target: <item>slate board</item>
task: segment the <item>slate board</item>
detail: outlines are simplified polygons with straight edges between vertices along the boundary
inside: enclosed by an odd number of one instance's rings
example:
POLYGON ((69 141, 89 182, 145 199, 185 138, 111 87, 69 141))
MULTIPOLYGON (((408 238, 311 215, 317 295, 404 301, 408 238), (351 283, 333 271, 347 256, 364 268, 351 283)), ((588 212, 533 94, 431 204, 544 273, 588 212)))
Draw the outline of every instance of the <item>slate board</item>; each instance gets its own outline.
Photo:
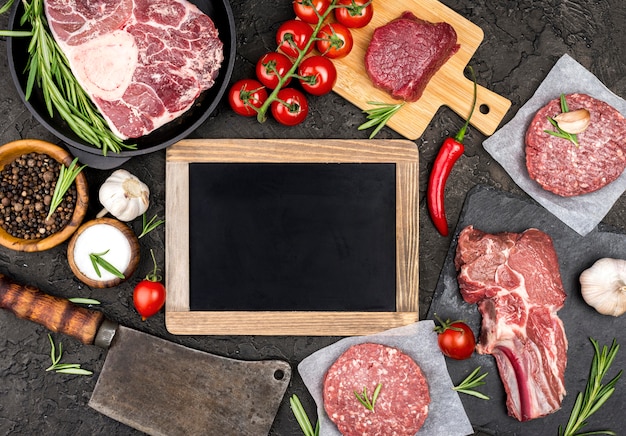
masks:
MULTIPOLYGON (((463 404, 475 429, 486 433, 500 436, 527 435, 557 435, 558 425, 566 425, 578 392, 584 391, 593 355, 593 347, 588 338, 593 337, 601 345, 609 345, 614 337, 622 346, 605 380, 610 380, 618 371, 626 368, 626 314, 616 318, 599 314, 584 302, 580 293, 579 274, 601 257, 626 258, 626 234, 616 229, 600 226, 584 237, 572 230, 538 204, 486 186, 477 186, 468 193, 455 233, 436 287, 428 318, 433 320, 435 312, 440 318, 462 319, 467 321, 478 336, 481 318, 475 305, 465 303, 459 293, 453 260, 459 231, 468 225, 490 233, 506 231, 520 232, 532 227, 540 229, 552 237, 558 255, 562 279, 567 296, 565 306, 557 313, 564 323, 569 344, 568 361, 565 377, 567 394, 560 410, 549 416, 522 423, 508 416, 505 403, 506 397, 493 356, 475 354, 466 361, 446 360, 453 383, 457 384, 479 365, 488 373, 486 384, 478 389, 491 397, 489 402, 461 394, 463 404)), ((615 393, 601 409, 592 416, 584 430, 613 430, 619 434, 625 428, 626 416, 621 409, 626 402, 626 377, 622 377, 617 384, 615 393)))

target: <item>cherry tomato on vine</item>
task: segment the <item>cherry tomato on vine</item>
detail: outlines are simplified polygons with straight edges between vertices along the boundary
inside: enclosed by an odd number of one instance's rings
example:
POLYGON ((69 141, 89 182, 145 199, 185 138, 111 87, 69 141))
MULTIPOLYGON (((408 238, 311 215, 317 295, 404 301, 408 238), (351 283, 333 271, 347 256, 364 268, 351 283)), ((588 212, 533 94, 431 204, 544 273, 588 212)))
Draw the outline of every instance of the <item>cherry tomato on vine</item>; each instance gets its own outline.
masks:
POLYGON ((331 1, 329 0, 294 0, 293 4, 293 8, 296 15, 299 18, 303 21, 312 24, 316 24, 319 22, 319 18, 327 11, 331 1))
POLYGON ((293 126, 302 122, 308 114, 308 103, 305 95, 301 92, 292 88, 282 88, 277 94, 277 99, 271 103, 271 111, 274 118, 281 124, 288 126, 293 126))
POLYGON ((158 268, 152 250, 151 251, 152 257, 154 264, 154 270, 149 274, 135 286, 133 293, 133 302, 136 309, 142 317, 143 321, 159 312, 166 300, 166 291, 164 285, 160 282, 161 278, 157 273, 158 268))
MULTIPOLYGON (((313 28, 305 22, 298 20, 287 20, 279 28, 276 35, 276 42, 283 53, 290 57, 294 58, 298 57, 299 53, 303 50, 313 34, 313 28)), ((312 48, 312 44, 307 51, 308 54, 312 48)))
MULTIPOLYGON (((268 88, 273 89, 277 87, 282 76, 283 78, 293 65, 292 61, 284 54, 276 52, 269 52, 262 56, 258 61, 256 65, 256 75, 259 81, 268 88)), ((291 80, 290 76, 283 85, 287 85, 291 80)))
POLYGON ((453 359, 462 360, 469 358, 474 351, 476 344, 475 335, 469 326, 464 321, 452 321, 448 320, 444 322, 437 318, 442 325, 435 327, 435 330, 438 334, 438 344, 443 354, 453 359))
POLYGON ((339 7, 334 10, 335 17, 338 22, 350 28, 360 28, 366 26, 371 20, 373 16, 373 9, 372 0, 340 0, 336 3, 346 7, 339 7))
POLYGON ((298 74, 300 76, 299 80, 302 87, 306 92, 317 96, 327 94, 332 90, 337 78, 337 71, 332 61, 324 56, 312 56, 302 61, 299 67, 298 74))
POLYGON ((349 54, 353 46, 353 38, 349 29, 341 23, 333 23, 324 25, 318 34, 318 39, 316 42, 317 49, 321 54, 330 58, 342 58, 349 54))
POLYGON ((265 87, 259 82, 253 79, 243 79, 234 83, 229 90, 228 97, 229 104, 235 113, 245 116, 257 116, 257 111, 253 108, 260 108, 267 99, 268 97, 265 87))

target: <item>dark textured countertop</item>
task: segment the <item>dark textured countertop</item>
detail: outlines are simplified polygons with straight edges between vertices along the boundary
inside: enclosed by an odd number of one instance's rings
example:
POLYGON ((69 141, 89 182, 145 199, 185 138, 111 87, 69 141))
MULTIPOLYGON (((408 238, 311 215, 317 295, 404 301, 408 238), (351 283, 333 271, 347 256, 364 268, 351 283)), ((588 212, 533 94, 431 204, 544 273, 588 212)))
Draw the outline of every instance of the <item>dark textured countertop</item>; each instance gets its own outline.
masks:
MULTIPOLYGON (((511 100, 513 104, 502 123, 506 123, 531 96, 559 57, 567 53, 593 73, 617 95, 626 97, 626 34, 622 30, 626 17, 626 6, 622 0, 593 1, 569 0, 472 1, 444 0, 445 4, 483 29, 485 37, 470 63, 475 69, 480 84, 511 100)), ((67 361, 79 362, 97 374, 91 377, 60 376, 43 371, 49 364, 49 344, 45 329, 0 310, 0 434, 30 434, 129 435, 137 432, 92 410, 87 404, 106 353, 97 347, 85 346, 70 338, 61 338, 67 361)), ((243 359, 281 358, 291 363, 294 375, 271 431, 273 435, 300 435, 299 428, 289 409, 288 396, 297 393, 312 416, 314 405, 295 369, 298 363, 313 352, 336 341, 337 337, 275 337, 257 336, 217 337, 173 336, 166 331, 163 312, 143 322, 132 307, 133 280, 111 289, 101 290, 87 288, 72 275, 66 259, 67 243, 50 250, 35 254, 15 252, 0 247, 0 272, 51 293, 66 297, 83 296, 100 300, 106 316, 125 325, 194 348, 225 356, 243 359)), ((235 115, 224 101, 191 138, 367 138, 367 133, 356 131, 365 118, 359 109, 335 94, 311 99, 311 112, 303 124, 290 128, 280 126, 272 120, 262 124, 235 115)), ((420 157, 420 198, 419 273, 420 318, 425 318, 451 239, 438 235, 429 219, 424 196, 429 171, 440 144, 463 124, 462 118, 442 106, 421 138, 415 141, 420 157)), ((293 16, 290 1, 250 0, 232 3, 237 31, 237 56, 232 80, 252 76, 255 62, 264 52, 274 49, 274 33, 280 24, 293 16)), ((451 174, 446 195, 446 205, 450 222, 456 224, 467 192, 476 184, 484 184, 522 196, 526 196, 481 146, 485 136, 471 128, 465 138, 466 150, 451 174)), ((26 137, 59 142, 31 116, 14 89, 9 73, 5 48, 0 50, 0 67, 4 84, 0 89, 0 144, 26 137)), ((146 156, 133 158, 122 166, 143 180, 151 188, 152 212, 164 217, 165 151, 160 151, 146 156)), ((142 250, 154 249, 159 265, 164 266, 165 235, 163 226, 140 241, 142 250)), ((621 197, 603 221, 620 229, 626 227, 626 199, 621 197)), ((86 169, 93 199, 97 198, 97 188, 110 172, 86 169)), ((151 269, 151 257, 143 256, 138 269, 139 278, 151 269)), ((395 132, 384 128, 377 138, 401 138, 395 132)), ((92 200, 88 218, 96 215, 99 204, 92 200)), ((4 29, 9 17, 2 16, 0 22, 4 29)), ((545 434, 556 434, 552 429, 545 434)))

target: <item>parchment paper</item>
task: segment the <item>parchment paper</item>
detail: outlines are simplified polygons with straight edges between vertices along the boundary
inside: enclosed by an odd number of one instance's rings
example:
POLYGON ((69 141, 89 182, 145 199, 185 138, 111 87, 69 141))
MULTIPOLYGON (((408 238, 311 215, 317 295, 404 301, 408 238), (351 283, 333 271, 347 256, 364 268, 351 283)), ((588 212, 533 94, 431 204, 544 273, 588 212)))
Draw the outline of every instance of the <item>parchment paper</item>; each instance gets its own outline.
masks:
POLYGON ((338 429, 330 420, 324 410, 322 392, 324 375, 333 362, 352 345, 367 342, 377 343, 398 348, 413 358, 423 371, 428 381, 431 399, 428 417, 417 435, 429 435, 464 436, 474 433, 457 392, 453 390, 453 384, 448 373, 444 356, 439 350, 433 320, 427 320, 368 336, 352 337, 346 338, 316 352, 303 360, 298 366, 298 370, 307 388, 316 402, 321 436, 340 436, 338 429))
POLYGON ((538 88, 533 96, 518 112, 512 120, 483 142, 483 147, 509 174, 516 183, 533 198, 554 215, 582 236, 586 235, 597 226, 626 188, 626 172, 613 182, 601 189, 591 193, 568 198, 562 197, 545 190, 528 176, 525 161, 525 151, 524 136, 531 119, 537 111, 551 100, 559 97, 561 93, 584 93, 606 102, 626 116, 626 101, 612 92, 595 76, 566 53, 558 61, 538 88))

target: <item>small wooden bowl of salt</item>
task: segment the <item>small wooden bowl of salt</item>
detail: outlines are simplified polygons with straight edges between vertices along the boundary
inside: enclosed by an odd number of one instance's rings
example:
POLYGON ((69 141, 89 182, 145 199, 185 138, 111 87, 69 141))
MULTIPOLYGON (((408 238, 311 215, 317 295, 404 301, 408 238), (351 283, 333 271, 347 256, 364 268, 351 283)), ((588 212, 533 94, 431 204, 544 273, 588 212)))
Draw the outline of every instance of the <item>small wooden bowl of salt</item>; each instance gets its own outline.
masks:
POLYGON ((98 288, 107 288, 116 286, 129 278, 135 271, 139 262, 140 254, 138 238, 128 225, 116 219, 105 217, 86 222, 75 233, 69 243, 67 251, 68 262, 73 272, 79 280, 91 287, 98 288))

